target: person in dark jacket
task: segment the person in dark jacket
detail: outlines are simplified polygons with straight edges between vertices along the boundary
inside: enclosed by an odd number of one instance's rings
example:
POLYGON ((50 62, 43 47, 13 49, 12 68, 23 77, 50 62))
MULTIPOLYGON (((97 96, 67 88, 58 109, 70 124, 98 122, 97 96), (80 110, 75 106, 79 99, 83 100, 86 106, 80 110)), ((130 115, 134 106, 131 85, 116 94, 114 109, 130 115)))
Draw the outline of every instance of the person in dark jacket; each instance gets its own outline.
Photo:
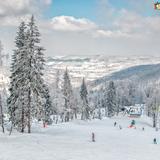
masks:
POLYGON ((157 141, 155 137, 153 140, 154 145, 155 144, 157 144, 157 141))
POLYGON ((114 128, 117 124, 117 122, 114 122, 114 128))

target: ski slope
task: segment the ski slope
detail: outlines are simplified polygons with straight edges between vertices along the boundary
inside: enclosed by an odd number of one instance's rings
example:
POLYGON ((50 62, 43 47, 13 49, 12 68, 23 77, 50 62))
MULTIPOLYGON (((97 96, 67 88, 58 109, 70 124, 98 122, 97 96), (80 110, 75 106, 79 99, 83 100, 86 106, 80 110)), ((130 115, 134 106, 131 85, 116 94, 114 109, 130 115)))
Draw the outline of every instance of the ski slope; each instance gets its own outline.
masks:
POLYGON ((132 119, 125 117, 118 117, 116 118, 100 120, 94 120, 89 122, 79 121, 79 120, 72 122, 59 124, 50 126, 44 129, 41 124, 34 124, 32 134, 22 134, 14 132, 10 137, 7 133, 4 136, 1 132, 0 139, 0 160, 159 160, 160 156, 160 131, 155 131, 151 126, 151 120, 146 118, 135 119, 136 121, 136 129, 132 129, 128 128, 129 125, 132 119), (91 133, 94 132, 95 136, 96 142, 91 142, 91 133), (114 128, 113 124, 115 121, 122 126, 121 131, 118 126, 114 128), (159 142, 157 145, 153 144, 153 138, 156 137, 159 142), (145 131, 141 130, 144 126, 145 131))

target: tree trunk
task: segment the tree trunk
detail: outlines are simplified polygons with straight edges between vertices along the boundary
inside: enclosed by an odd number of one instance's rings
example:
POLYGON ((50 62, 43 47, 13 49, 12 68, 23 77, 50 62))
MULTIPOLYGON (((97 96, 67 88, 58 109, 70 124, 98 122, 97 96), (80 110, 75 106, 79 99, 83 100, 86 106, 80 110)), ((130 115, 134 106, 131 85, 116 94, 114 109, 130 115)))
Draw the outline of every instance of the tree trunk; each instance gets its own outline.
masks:
POLYGON ((155 129, 156 125, 156 115, 157 114, 153 113, 153 126, 155 129))
POLYGON ((77 109, 75 109, 75 119, 77 119, 77 109))
POLYGON ((27 122, 28 129, 28 133, 31 133, 31 92, 29 88, 28 97, 28 109, 27 113, 28 123, 27 122))
POLYGON ((84 120, 84 111, 82 109, 81 120, 84 120))
POLYGON ((65 122, 69 122, 69 118, 70 114, 68 110, 65 115, 65 122))
POLYGON ((105 117, 108 117, 108 110, 106 106, 105 109, 105 117))
POLYGON ((23 105, 22 108, 22 115, 21 120, 22 126, 21 131, 23 134, 25 126, 24 123, 25 123, 24 118, 24 104, 21 105, 23 105))
POLYGON ((101 113, 101 109, 99 107, 98 112, 98 117, 101 121, 102 118, 101 113))
POLYGON ((2 103, 1 94, 0 96, 0 110, 1 122, 2 130, 4 134, 4 126, 3 113, 2 103))

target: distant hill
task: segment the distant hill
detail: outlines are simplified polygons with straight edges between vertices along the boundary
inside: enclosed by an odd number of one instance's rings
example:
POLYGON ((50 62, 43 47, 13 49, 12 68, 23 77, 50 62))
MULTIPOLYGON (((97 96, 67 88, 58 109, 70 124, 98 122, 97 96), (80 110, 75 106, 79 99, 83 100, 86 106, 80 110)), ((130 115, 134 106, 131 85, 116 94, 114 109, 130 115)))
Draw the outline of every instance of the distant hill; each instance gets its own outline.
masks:
POLYGON ((123 80, 128 79, 136 81, 140 83, 142 83, 152 81, 156 81, 160 80, 160 64, 150 64, 148 65, 141 65, 130 67, 126 69, 121 70, 117 72, 115 72, 111 74, 98 79, 93 82, 92 85, 97 85, 95 86, 102 84, 107 81, 116 80, 123 80))

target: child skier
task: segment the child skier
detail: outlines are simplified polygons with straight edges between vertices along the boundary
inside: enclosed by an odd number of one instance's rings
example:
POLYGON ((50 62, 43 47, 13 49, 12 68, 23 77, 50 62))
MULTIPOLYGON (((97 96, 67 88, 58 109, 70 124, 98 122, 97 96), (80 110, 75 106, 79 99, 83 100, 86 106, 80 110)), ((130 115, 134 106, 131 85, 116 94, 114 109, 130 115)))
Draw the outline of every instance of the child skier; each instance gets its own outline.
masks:
POLYGON ((153 140, 154 145, 155 144, 157 144, 157 141, 155 137, 153 140))
POLYGON ((95 133, 92 132, 92 142, 95 142, 95 133))
POLYGON ((117 124, 117 122, 114 122, 114 128, 117 124))

